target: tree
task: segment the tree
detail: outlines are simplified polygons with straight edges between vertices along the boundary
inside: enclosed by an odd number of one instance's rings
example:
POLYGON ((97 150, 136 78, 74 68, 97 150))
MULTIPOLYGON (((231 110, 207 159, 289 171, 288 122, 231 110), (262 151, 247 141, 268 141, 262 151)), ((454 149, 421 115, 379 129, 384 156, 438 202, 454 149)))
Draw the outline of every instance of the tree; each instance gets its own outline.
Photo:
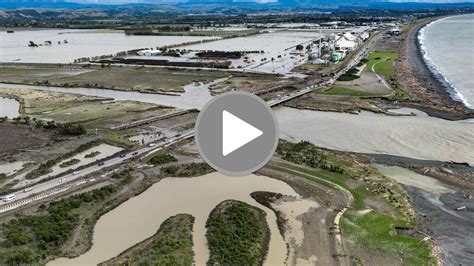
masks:
POLYGON ((299 44, 296 46, 296 50, 301 51, 304 49, 303 45, 299 44))
POLYGON ((28 116, 24 116, 23 119, 25 124, 28 125, 30 124, 30 117, 28 116))
POLYGON ((43 120, 36 120, 35 123, 34 121, 35 127, 40 128, 40 127, 44 127, 44 123, 43 120))

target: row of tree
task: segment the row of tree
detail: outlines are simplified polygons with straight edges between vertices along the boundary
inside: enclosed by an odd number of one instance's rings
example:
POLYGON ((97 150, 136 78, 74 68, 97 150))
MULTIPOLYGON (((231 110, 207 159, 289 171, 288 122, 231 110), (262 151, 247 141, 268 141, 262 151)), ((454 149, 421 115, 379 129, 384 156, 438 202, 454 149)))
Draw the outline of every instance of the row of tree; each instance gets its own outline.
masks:
MULTIPOLYGON (((55 130, 59 135, 75 136, 82 135, 87 133, 86 129, 80 124, 62 123, 57 123, 53 120, 47 121, 35 118, 35 117, 32 118, 28 116, 20 116, 12 119, 16 125, 17 124, 33 125, 37 128, 42 128, 50 130, 55 130)), ((4 117, 0 119, 0 122, 4 122, 8 119, 4 117)))

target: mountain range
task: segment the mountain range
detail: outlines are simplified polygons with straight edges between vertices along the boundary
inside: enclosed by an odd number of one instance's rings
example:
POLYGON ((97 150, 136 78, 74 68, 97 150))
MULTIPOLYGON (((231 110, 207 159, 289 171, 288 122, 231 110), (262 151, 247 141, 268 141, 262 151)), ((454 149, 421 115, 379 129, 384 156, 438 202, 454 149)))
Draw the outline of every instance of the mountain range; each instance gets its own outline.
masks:
POLYGON ((331 7, 331 8, 344 6, 363 7, 398 7, 403 6, 407 7, 414 6, 431 7, 447 5, 461 5, 465 4, 470 6, 474 4, 474 0, 0 0, 0 7, 10 7, 14 8, 19 7, 76 7, 96 5, 141 5, 145 4, 164 5, 179 5, 183 6, 198 5, 224 5, 228 6, 257 5, 267 5, 277 7, 331 7))

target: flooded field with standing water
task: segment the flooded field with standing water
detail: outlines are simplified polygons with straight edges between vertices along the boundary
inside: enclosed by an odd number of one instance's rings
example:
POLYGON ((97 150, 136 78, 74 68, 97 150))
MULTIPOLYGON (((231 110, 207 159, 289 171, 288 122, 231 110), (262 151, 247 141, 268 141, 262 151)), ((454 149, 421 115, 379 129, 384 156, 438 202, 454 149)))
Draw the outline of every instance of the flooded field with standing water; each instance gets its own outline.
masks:
POLYGON ((118 52, 143 48, 153 48, 170 45, 215 38, 215 37, 173 36, 136 36, 126 35, 123 31, 101 30, 50 29, 42 30, 20 30, 13 33, 0 32, 0 51, 0 62, 41 63, 70 63, 79 58, 114 54, 118 52), (37 47, 29 47, 30 41, 39 46, 37 47), (52 44, 45 44, 50 41, 52 44))
POLYGON ((93 245, 91 249, 77 258, 71 259, 62 258, 52 261, 47 265, 75 265, 96 264, 112 258, 131 246, 153 235, 158 229, 161 223, 169 217, 181 213, 186 213, 196 217, 193 229, 193 238, 195 257, 195 264, 204 266, 209 256, 209 252, 207 247, 205 223, 212 209, 221 202, 230 199, 239 200, 262 209, 266 212, 266 218, 270 229, 271 237, 269 245, 269 250, 265 264, 272 265, 279 265, 283 264, 287 255, 286 245, 277 227, 275 215, 273 211, 257 203, 249 194, 255 191, 269 191, 299 197, 299 196, 289 185, 284 182, 264 176, 252 175, 241 177, 229 177, 216 172, 202 176, 190 178, 166 178, 157 183, 141 194, 127 201, 101 217, 94 228, 93 245))

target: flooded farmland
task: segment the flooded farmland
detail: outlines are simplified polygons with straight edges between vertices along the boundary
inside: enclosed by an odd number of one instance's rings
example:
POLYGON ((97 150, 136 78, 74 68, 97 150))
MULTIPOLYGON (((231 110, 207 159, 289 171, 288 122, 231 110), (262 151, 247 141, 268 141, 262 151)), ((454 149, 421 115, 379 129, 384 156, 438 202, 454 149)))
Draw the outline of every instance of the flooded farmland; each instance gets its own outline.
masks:
POLYGON ((172 95, 155 94, 135 92, 121 91, 103 89, 81 88, 69 88, 44 86, 9 84, 0 83, 0 87, 16 89, 32 89, 75 94, 115 99, 116 101, 125 100, 151 103, 159 105, 168 106, 184 109, 190 109, 194 108, 199 109, 207 103, 212 97, 208 89, 211 83, 202 84, 204 83, 194 84, 194 83, 184 86, 185 93, 176 96, 172 95))
POLYGON ((62 258, 52 261, 48 265, 75 265, 96 264, 111 258, 133 245, 153 235, 164 220, 171 216, 181 213, 192 214, 195 218, 193 230, 193 238, 196 265, 205 265, 209 255, 205 235, 205 225, 208 215, 216 205, 225 200, 232 199, 239 200, 262 209, 266 212, 267 222, 270 228, 271 236, 267 258, 265 264, 272 265, 280 265, 284 263, 287 253, 286 245, 278 230, 276 223, 276 217, 273 211, 259 204, 251 198, 250 193, 257 191, 270 191, 298 197, 297 193, 287 184, 281 181, 264 176, 251 175, 242 177, 230 177, 217 173, 213 173, 202 176, 189 178, 166 178, 157 183, 141 194, 125 202, 99 219, 94 229, 93 246, 88 252, 77 258, 71 259, 62 258))
POLYGON ((6 31, 0 32, 0 46, 1 50, 0 55, 0 62, 41 63, 70 63, 79 58, 113 54, 123 51, 142 48, 155 48, 159 46, 163 46, 207 39, 215 37, 172 36, 128 36, 123 31, 100 30, 49 29, 43 30, 21 30, 9 35, 6 31), (28 47, 30 41, 41 46, 37 47, 28 47), (50 41, 51 45, 44 45, 50 41))
POLYGON ((275 113, 279 123, 281 133, 280 137, 292 141, 307 140, 318 146, 336 150, 378 154, 387 154, 419 159, 446 161, 466 162, 472 165, 474 164, 474 123, 467 121, 449 121, 427 116, 391 116, 367 112, 363 112, 358 115, 346 113, 323 112, 285 108, 278 108, 275 113))
MULTIPOLYGON (((392 113, 416 113, 416 116, 395 116, 363 112, 358 115, 346 113, 323 112, 280 107, 274 109, 280 125, 281 138, 291 141, 307 140, 319 146, 331 149, 364 153, 397 155, 410 158, 431 160, 465 162, 474 165, 474 121, 470 120, 460 121, 450 121, 428 116, 424 113, 412 109, 395 111, 392 113)), ((195 108, 200 109, 212 98, 208 88, 211 83, 190 84, 184 87, 185 92, 178 96, 98 89, 80 88, 67 88, 25 85, 5 84, 0 83, 1 87, 17 89, 35 89, 109 98, 117 100, 130 100, 151 103, 185 109, 195 108)))
POLYGON ((5 117, 5 116, 11 119, 12 118, 18 117, 20 114, 20 104, 17 100, 9 98, 4 97, 0 97, 0 117, 5 117))

